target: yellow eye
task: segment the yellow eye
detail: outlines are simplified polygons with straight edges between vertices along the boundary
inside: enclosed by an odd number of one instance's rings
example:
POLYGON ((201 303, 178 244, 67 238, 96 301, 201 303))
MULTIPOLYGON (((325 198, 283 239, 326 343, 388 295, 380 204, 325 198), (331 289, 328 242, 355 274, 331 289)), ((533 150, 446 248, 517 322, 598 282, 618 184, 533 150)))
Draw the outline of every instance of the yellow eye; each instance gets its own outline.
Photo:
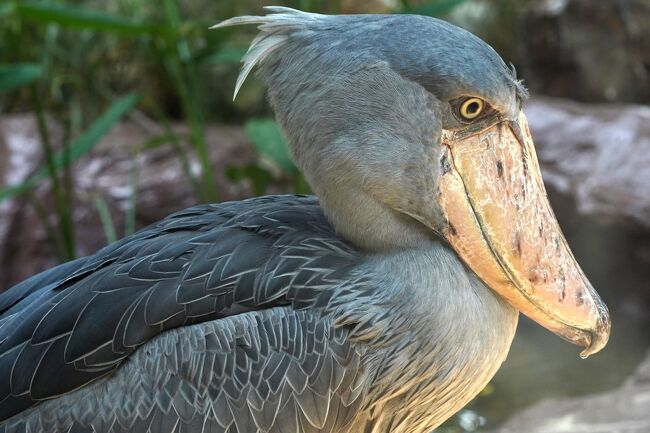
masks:
POLYGON ((473 120, 477 118, 482 112, 484 108, 484 101, 476 97, 472 97, 467 99, 461 104, 460 109, 460 115, 466 120, 473 120))

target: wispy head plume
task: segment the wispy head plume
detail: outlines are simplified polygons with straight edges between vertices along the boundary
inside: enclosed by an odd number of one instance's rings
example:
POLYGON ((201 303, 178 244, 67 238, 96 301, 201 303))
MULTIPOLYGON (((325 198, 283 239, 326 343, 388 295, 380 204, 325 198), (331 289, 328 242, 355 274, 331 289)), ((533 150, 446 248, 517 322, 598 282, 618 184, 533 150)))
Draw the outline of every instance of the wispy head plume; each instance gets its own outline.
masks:
POLYGON ((286 41, 291 33, 307 29, 314 22, 326 19, 324 15, 309 13, 281 6, 267 6, 263 8, 270 13, 263 16, 241 16, 228 19, 211 27, 212 29, 231 26, 251 24, 258 24, 259 33, 252 42, 242 60, 244 64, 236 82, 233 99, 235 99, 243 83, 254 67, 260 64, 275 50, 282 46, 286 41))

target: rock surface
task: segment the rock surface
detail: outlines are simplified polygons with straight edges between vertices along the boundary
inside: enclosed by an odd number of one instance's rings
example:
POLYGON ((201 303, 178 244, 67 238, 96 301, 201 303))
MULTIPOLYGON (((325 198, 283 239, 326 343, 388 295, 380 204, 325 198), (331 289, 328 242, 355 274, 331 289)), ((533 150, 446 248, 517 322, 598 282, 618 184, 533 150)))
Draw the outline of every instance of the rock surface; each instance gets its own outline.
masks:
POLYGON ((535 143, 545 183, 558 192, 572 197, 579 212, 596 215, 617 222, 631 222, 646 229, 650 227, 650 107, 638 105, 590 105, 560 99, 534 98, 525 108, 535 143))
POLYGON ((636 373, 620 388, 610 392, 591 396, 544 401, 514 416, 499 429, 491 433, 646 433, 650 432, 650 352, 647 358, 639 367, 636 373))

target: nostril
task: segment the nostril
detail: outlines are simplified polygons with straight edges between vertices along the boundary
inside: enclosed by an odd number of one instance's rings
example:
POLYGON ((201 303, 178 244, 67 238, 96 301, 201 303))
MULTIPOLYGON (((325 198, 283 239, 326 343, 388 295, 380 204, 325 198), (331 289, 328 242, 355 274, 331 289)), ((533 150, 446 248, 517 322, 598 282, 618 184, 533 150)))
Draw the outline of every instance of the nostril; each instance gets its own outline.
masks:
POLYGON ((508 122, 510 127, 519 143, 523 145, 525 141, 524 135, 522 131, 521 126, 516 120, 512 120, 508 122))
POLYGON ((443 154, 440 159, 440 161, 441 171, 443 175, 447 174, 451 169, 451 166, 449 161, 447 155, 443 154))

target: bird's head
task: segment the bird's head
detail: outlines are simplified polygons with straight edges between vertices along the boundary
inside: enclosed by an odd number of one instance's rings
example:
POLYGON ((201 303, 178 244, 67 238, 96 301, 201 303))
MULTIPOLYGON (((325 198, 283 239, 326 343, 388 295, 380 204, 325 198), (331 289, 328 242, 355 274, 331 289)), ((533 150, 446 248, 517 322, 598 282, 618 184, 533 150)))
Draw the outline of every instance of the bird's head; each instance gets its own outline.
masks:
POLYGON ((385 16, 375 15, 325 16, 276 7, 266 16, 233 18, 217 25, 258 24, 261 31, 247 52, 235 94, 252 68, 258 64, 273 107, 287 137, 294 157, 338 232, 358 247, 374 251, 420 247, 435 238, 443 238, 486 285, 526 315, 562 337, 584 347, 583 357, 598 351, 606 344, 611 326, 607 309, 577 264, 558 225, 547 198, 526 118, 521 108, 527 93, 512 71, 489 45, 465 30, 434 18, 404 15, 385 16))

